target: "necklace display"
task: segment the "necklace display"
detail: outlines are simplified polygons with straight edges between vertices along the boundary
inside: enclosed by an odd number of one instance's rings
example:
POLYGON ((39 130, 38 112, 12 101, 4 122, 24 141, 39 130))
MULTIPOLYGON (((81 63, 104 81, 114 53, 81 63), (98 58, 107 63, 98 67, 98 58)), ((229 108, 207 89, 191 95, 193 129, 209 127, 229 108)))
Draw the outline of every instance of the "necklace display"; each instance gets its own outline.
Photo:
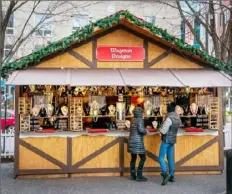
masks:
POLYGON ((210 111, 210 109, 208 105, 204 105, 206 115, 207 114, 208 115, 210 111))
POLYGON ((68 107, 66 106, 62 106, 61 109, 62 114, 65 116, 69 115, 68 114, 68 107))
POLYGON ((192 115, 196 115, 198 111, 198 107, 196 103, 192 103, 190 107, 190 112, 191 110, 192 115))
POLYGON ((39 105, 35 105, 32 110, 33 114, 33 116, 37 117, 39 115, 41 108, 41 106, 39 105))
POLYGON ((116 107, 114 105, 110 105, 108 108, 109 112, 109 115, 115 115, 116 107))
POLYGON ((179 115, 183 115, 184 112, 182 107, 181 107, 177 105, 176 107, 176 111, 179 115))
POLYGON ((88 116, 89 116, 90 112, 90 106, 87 104, 85 104, 84 107, 85 115, 88 116))
POLYGON ((49 117, 52 116, 54 109, 53 105, 49 104, 48 104, 46 108, 45 108, 47 116, 49 117))
POLYGON ((98 114, 99 108, 99 103, 98 103, 95 101, 93 101, 90 105, 90 115, 95 116, 99 115, 98 114))
POLYGON ((62 96, 62 93, 65 92, 65 86, 60 86, 58 89, 58 95, 61 96, 62 96))
POLYGON ((157 121, 153 121, 152 124, 154 129, 157 129, 158 125, 158 122, 157 121))
POLYGON ((103 107, 99 110, 101 110, 101 114, 104 115, 106 114, 106 111, 107 105, 103 105, 103 107))
POLYGON ((204 115, 203 114, 204 107, 199 107, 199 111, 200 115, 204 115))
POLYGON ((184 115, 188 115, 189 113, 189 109, 188 105, 183 105, 184 115))
POLYGON ((29 85, 30 90, 31 92, 35 92, 36 87, 34 86, 36 85, 29 85))
POLYGON ((150 116, 152 113, 152 105, 150 101, 148 100, 144 103, 144 107, 146 116, 150 116))
POLYGON ((51 90, 52 86, 50 85, 45 85, 45 91, 47 92, 51 92, 51 90))

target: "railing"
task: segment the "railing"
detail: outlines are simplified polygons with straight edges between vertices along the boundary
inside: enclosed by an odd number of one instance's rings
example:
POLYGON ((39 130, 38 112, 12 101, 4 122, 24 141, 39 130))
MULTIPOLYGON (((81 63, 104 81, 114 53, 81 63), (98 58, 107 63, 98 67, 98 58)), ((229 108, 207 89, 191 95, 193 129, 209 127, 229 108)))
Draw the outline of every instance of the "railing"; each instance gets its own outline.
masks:
POLYGON ((232 149, 232 125, 231 123, 227 123, 223 131, 224 133, 224 140, 225 144, 224 146, 224 150, 232 149))
POLYGON ((6 132, 0 132, 1 138, 1 157, 4 158, 13 158, 14 156, 14 130, 6 132))

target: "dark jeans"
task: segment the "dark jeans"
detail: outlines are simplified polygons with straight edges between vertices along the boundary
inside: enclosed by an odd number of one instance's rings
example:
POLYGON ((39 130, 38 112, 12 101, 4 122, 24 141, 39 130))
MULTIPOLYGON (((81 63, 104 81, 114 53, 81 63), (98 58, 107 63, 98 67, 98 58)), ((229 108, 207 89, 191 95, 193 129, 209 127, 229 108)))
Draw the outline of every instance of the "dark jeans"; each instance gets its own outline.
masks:
MULTIPOLYGON (((138 171, 142 171, 144 166, 144 164, 146 160, 146 155, 144 154, 139 154, 140 158, 139 166, 138 167, 138 171)), ((130 170, 133 171, 135 171, 136 160, 137 158, 137 154, 131 154, 131 155, 130 170)))

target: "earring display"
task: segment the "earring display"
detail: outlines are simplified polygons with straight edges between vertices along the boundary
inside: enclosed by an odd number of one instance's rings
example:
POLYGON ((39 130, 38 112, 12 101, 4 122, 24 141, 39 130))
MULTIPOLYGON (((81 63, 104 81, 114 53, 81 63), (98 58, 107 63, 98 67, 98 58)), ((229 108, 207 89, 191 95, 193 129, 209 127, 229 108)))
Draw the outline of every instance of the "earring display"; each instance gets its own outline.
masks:
POLYGON ((83 130, 82 115, 83 109, 82 102, 82 98, 76 97, 71 97, 70 100, 69 104, 70 106, 70 130, 73 131, 81 131, 83 130))
POLYGON ((22 132, 26 132, 30 131, 30 115, 20 115, 20 131, 22 132))
POLYGON ((27 115, 31 114, 32 110, 32 98, 30 97, 19 97, 19 105, 18 110, 19 114, 26 115, 27 115))
POLYGON ((209 128, 211 129, 215 129, 213 130, 219 129, 219 101, 218 97, 210 97, 209 102, 210 100, 210 106, 209 121, 209 128))

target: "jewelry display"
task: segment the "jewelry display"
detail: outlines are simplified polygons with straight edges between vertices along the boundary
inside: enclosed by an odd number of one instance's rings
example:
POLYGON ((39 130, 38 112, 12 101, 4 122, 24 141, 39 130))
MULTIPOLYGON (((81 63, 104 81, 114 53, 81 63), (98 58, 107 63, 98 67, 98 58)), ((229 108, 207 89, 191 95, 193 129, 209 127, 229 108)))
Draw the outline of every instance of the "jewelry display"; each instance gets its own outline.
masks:
POLYGON ((61 86, 59 87, 57 92, 59 96, 62 96, 62 93, 66 92, 65 91, 65 86, 61 86))
POLYGON ((86 103, 84 106, 84 111, 86 116, 89 116, 90 114, 90 108, 89 104, 86 103))
POLYGON ((113 105, 111 105, 108 107, 109 113, 109 115, 115 115, 116 109, 117 108, 113 105))
POLYGON ((24 115, 20 114, 20 131, 22 132, 26 132, 30 131, 30 115, 24 115))
POLYGON ((47 116, 50 117, 53 115, 54 109, 53 105, 49 104, 48 104, 45 109, 46 111, 47 116))
MULTIPOLYGON (((126 126, 125 125, 125 103, 123 102, 117 102, 116 105, 116 124, 118 130, 124 130, 126 126)), ((111 108, 109 105, 109 109, 113 109, 112 110, 112 114, 115 114, 115 113, 113 113, 114 106, 110 105, 113 107, 111 108)))
MULTIPOLYGON (((121 120, 125 121, 125 103, 123 102, 117 102, 116 105, 116 113, 117 111, 116 117, 116 121, 121 120)), ((114 109, 113 106, 112 109, 114 109)))
POLYGON ((153 112, 155 116, 161 115, 160 114, 160 108, 155 106, 153 109, 153 112))
POLYGON ((192 103, 190 106, 190 110, 192 115, 196 115, 198 111, 198 107, 196 103, 192 103))
POLYGON ((148 101, 145 101, 144 106, 145 115, 147 116, 151 116, 152 112, 152 104, 150 100, 146 100, 148 101))
POLYGON ((204 105, 204 107, 206 115, 208 115, 210 112, 210 107, 208 105, 204 105))
POLYGON ((100 107, 98 102, 94 100, 91 104, 90 102, 90 115, 93 116, 97 116, 99 112, 100 107))
POLYGON ((106 115, 107 113, 107 105, 105 105, 101 108, 100 109, 102 115, 106 115))
POLYGON ((188 105, 184 104, 186 105, 183 105, 184 115, 188 115, 189 113, 189 109, 188 105))
POLYGON ((62 114, 65 116, 69 115, 68 114, 68 107, 66 106, 62 106, 61 109, 62 114))
POLYGON ((183 108, 177 105, 175 108, 176 112, 180 115, 183 115, 184 113, 184 112, 183 108))
POLYGON ((153 121, 152 124, 153 128, 156 129, 157 129, 158 125, 158 122, 157 121, 153 121))
POLYGON ((37 117, 39 114, 41 110, 41 106, 39 105, 35 105, 32 110, 32 112, 33 116, 37 117))
POLYGON ((59 119, 58 123, 55 123, 59 126, 57 127, 63 131, 67 131, 68 129, 68 120, 66 119, 59 119))
POLYGON ((83 111, 82 102, 82 98, 72 97, 70 99, 69 97, 70 114, 70 124, 69 126, 71 131, 82 131, 83 129, 82 113, 83 111))
POLYGON ((215 129, 213 130, 219 129, 219 101, 218 97, 210 97, 209 101, 210 103, 209 119, 209 128, 211 129, 215 129))
POLYGON ((18 110, 19 114, 28 115, 32 112, 32 98, 30 97, 19 97, 19 103, 18 110))
POLYGON ((35 85, 29 85, 30 91, 31 92, 35 92, 36 88, 35 85))

